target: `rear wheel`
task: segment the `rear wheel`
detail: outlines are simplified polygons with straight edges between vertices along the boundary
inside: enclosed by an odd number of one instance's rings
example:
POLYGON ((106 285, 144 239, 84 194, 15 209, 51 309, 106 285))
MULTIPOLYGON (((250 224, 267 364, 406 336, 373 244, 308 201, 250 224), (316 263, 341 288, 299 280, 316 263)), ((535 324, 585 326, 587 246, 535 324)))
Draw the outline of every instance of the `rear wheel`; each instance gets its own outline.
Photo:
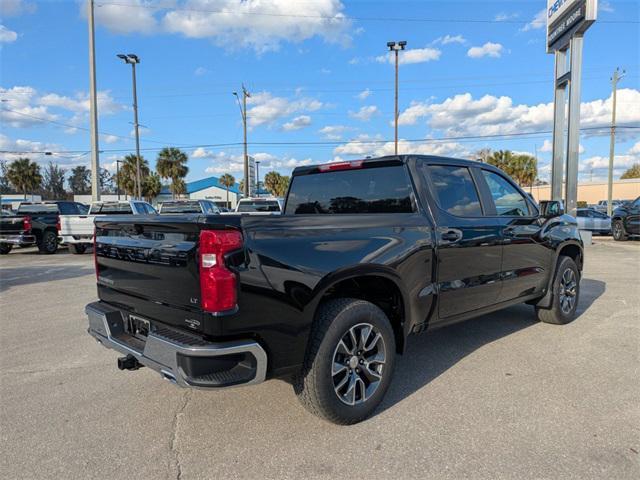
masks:
POLYGON ((12 249, 12 245, 10 244, 3 243, 1 244, 0 245, 0 253, 1 255, 5 255, 9 253, 12 249))
POLYGON ((337 424, 352 424, 363 420, 373 413, 382 400, 390 384, 395 360, 396 349, 394 333, 388 318, 380 308, 364 300, 346 299, 329 300, 321 307, 313 327, 303 369, 295 380, 294 388, 303 406, 313 414, 337 424))
POLYGON ((572 258, 565 256, 559 258, 554 280, 552 287, 553 301, 551 308, 547 309, 540 308, 536 308, 536 312, 539 320, 546 323, 557 324, 566 324, 575 319, 576 311, 579 299, 580 285, 580 273, 575 262, 572 258))
POLYGON ((55 232, 49 230, 44 232, 38 244, 38 248, 41 253, 48 254, 52 254, 56 253, 58 247, 57 236, 55 232))
POLYGON ((623 223, 621 220, 615 220, 612 227, 613 235, 614 240, 619 241, 624 241, 628 239, 628 235, 625 231, 623 223))
POLYGON ((73 254, 83 254, 86 252, 87 246, 83 244, 69 244, 69 251, 73 254))

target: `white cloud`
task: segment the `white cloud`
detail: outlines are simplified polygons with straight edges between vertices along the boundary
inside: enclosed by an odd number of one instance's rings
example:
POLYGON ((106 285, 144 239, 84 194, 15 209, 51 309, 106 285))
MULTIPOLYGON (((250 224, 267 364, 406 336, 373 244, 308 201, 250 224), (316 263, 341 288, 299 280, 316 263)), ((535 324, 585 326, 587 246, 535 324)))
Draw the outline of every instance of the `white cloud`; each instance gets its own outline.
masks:
MULTIPOLYGON (((496 97, 491 95, 475 98, 469 92, 450 97, 440 103, 414 102, 399 115, 399 125, 412 125, 424 118, 428 126, 449 136, 476 135, 495 135, 550 130, 553 124, 553 102, 532 105, 522 104, 514 104, 512 99, 507 96, 496 97)), ((582 132, 587 136, 608 135, 609 131, 606 127, 610 122, 612 101, 610 97, 581 103, 581 128, 596 127, 605 127, 601 129, 582 132)), ((636 108, 640 103, 640 91, 635 89, 619 89, 618 94, 617 119, 619 125, 632 125, 640 123, 640 109, 636 108)), ((621 137, 626 131, 620 127, 617 132, 621 137)), ((627 135, 638 135, 633 131, 628 131, 627 135)))
MULTIPOLYGON (((206 172, 215 175, 220 175, 226 173, 230 173, 234 175, 238 181, 242 178, 244 169, 242 154, 232 154, 224 152, 207 152, 207 158, 211 158, 211 165, 205 169, 206 172)), ((261 162, 260 167, 261 172, 266 172, 272 170, 276 170, 282 173, 288 174, 294 168, 298 166, 308 165, 314 162, 310 158, 302 159, 298 159, 286 156, 280 157, 264 152, 251 153, 252 157, 261 162)))
POLYGON ((356 97, 360 100, 364 100, 370 96, 372 92, 371 91, 369 88, 366 89, 356 95, 356 97))
POLYGON ((610 13, 614 12, 614 9, 610 2, 605 0, 600 0, 600 2, 598 2, 598 11, 601 12, 605 12, 610 13))
POLYGON ((39 164, 42 168, 50 162, 55 163, 67 169, 79 165, 87 165, 89 161, 86 155, 78 154, 57 154, 65 148, 55 143, 35 141, 24 139, 13 139, 4 134, 0 134, 0 149, 9 153, 0 153, 0 158, 9 162, 21 157, 26 157, 39 164), (48 155, 41 152, 48 152, 52 154, 48 155))
MULTIPOLYGON (((393 155, 395 151, 395 143, 391 141, 384 141, 380 135, 372 136, 364 134, 359 136, 354 139, 339 146, 334 149, 334 155, 338 156, 342 155, 363 157, 368 156, 378 157, 377 156, 393 155)), ((426 139, 421 142, 410 142, 403 139, 399 139, 398 144, 398 154, 420 154, 459 157, 465 157, 469 155, 467 148, 456 142, 444 142, 434 141, 426 139)))
POLYGON ((363 106, 356 112, 349 111, 349 115, 350 117, 363 121, 368 121, 375 115, 379 113, 377 106, 371 105, 367 106, 363 106))
POLYGON ((252 127, 271 124, 280 118, 291 115, 298 112, 304 112, 315 111, 319 109, 323 106, 322 102, 312 98, 299 98, 289 99, 282 97, 275 97, 268 92, 259 92, 248 98, 247 101, 251 108, 248 108, 247 113, 248 124, 252 127))
MULTIPOLYGON (((424 47, 426 48, 404 50, 399 53, 399 64, 410 64, 421 63, 438 60, 442 52, 438 48, 424 47)), ((395 64, 395 55, 392 51, 386 54, 376 57, 376 61, 380 63, 386 63, 395 64)))
POLYGON ((509 13, 501 12, 497 14, 496 14, 494 18, 495 21, 499 22, 503 22, 505 21, 514 19, 518 17, 520 15, 517 13, 509 13))
POLYGON ((632 146, 628 152, 628 154, 633 155, 640 157, 640 141, 638 141, 632 146))
MULTIPOLYGON (((147 127, 140 125, 139 124, 138 132, 140 137, 145 136, 151 133, 151 129, 147 127)), ((135 136, 135 128, 132 128, 129 134, 131 136, 130 137, 134 138, 135 136)))
POLYGON ((533 19, 523 27, 519 30, 523 31, 527 31, 535 29, 539 29, 546 26, 547 17, 547 13, 546 9, 542 9, 536 13, 533 19))
POLYGON ((31 2, 27 2, 22 0, 2 0, 0 3, 0 17, 6 17, 15 16, 23 14, 30 14, 35 12, 37 8, 36 4, 31 2))
POLYGON ((5 25, 0 24, 0 43, 11 43, 15 41, 16 40, 18 36, 16 32, 11 30, 4 26, 5 25))
POLYGON ((296 117, 289 122, 284 123, 282 127, 283 131, 292 131, 301 129, 311 125, 311 117, 307 115, 302 115, 296 117))
MULTIPOLYGON (((538 152, 548 153, 553 151, 553 144, 551 140, 547 139, 545 139, 542 146, 538 148, 538 152)), ((579 150, 578 150, 580 154, 585 152, 585 147, 581 144, 579 144, 579 150)))
POLYGON ((455 43, 462 44, 466 43, 466 39, 461 35, 456 35, 454 36, 446 34, 445 36, 436 38, 432 43, 433 44, 440 44, 444 45, 451 44, 455 43))
POLYGON ((260 53, 278 49, 282 41, 300 42, 318 36, 329 42, 344 44, 349 43, 350 39, 348 32, 352 24, 343 12, 344 6, 340 0, 315 0, 304 2, 293 2, 289 0, 271 0, 267 2, 260 0, 248 0, 240 2, 236 0, 219 0, 215 1, 197 0, 188 0, 181 5, 184 9, 167 11, 162 20, 164 31, 181 34, 191 38, 212 38, 216 44, 226 47, 249 47, 260 53))
POLYGON ((201 66, 198 66, 194 71, 194 75, 199 76, 205 75, 208 71, 207 69, 201 66))
POLYGON ((342 125, 328 125, 317 131, 322 134, 326 138, 330 140, 339 140, 342 138, 342 134, 352 128, 342 125))
POLYGON ((472 58, 481 58, 487 56, 495 58, 500 58, 505 48, 499 43, 488 42, 481 46, 476 46, 472 47, 468 50, 467 55, 472 58))
MULTIPOLYGON (((149 34, 157 32, 159 28, 159 23, 155 16, 165 3, 157 1, 155 6, 152 1, 138 0, 128 0, 127 3, 108 4, 100 4, 94 11, 95 20, 97 24, 105 27, 115 33, 121 34, 138 33, 149 34)), ((85 19, 87 14, 86 2, 79 2, 80 14, 85 19)))
POLYGON ((119 137, 114 135, 106 134, 104 134, 100 136, 101 141, 108 144, 112 144, 117 142, 118 140, 119 142, 119 137))

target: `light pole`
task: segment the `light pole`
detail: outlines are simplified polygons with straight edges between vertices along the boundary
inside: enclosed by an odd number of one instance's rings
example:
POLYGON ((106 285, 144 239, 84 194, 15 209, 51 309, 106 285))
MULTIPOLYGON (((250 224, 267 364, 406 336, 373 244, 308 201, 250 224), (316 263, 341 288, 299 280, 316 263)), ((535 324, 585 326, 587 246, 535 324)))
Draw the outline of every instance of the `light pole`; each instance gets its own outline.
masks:
POLYGON ((119 175, 119 164, 124 162, 121 160, 116 159, 116 182, 117 196, 118 202, 120 199, 120 194, 119 175))
POLYGON ((93 173, 91 183, 92 201, 100 201, 100 190, 98 174, 99 170, 99 150, 98 127, 97 99, 96 86, 95 46, 94 11, 94 0, 89 0, 87 3, 88 31, 89 29, 89 72, 90 94, 90 131, 91 153, 91 166, 93 173))
POLYGON ((240 103, 239 97, 237 92, 232 92, 238 101, 243 122, 243 134, 244 156, 244 192, 245 197, 249 197, 249 167, 247 145, 247 118, 246 99, 251 96, 244 86, 242 84, 242 106, 240 103))
POLYGON ((395 155, 398 155, 398 89, 398 77, 399 51, 404 50, 407 43, 406 41, 401 41, 397 42, 387 42, 387 46, 389 50, 395 52, 395 106, 394 113, 395 135, 395 155))
POLYGON ((612 117, 611 124, 610 147, 609 159, 608 180, 607 215, 612 216, 612 204, 613 174, 615 143, 616 114, 617 92, 617 84, 624 76, 626 72, 623 69, 622 73, 617 67, 611 79, 612 85, 612 117))
POLYGON ((117 57, 121 59, 126 63, 132 65, 132 77, 133 99, 134 121, 134 126, 136 146, 136 190, 138 199, 142 199, 141 190, 140 154, 139 135, 138 110, 137 101, 136 74, 136 64, 140 63, 140 60, 138 56, 134 54, 118 54, 117 57))
POLYGON ((256 197, 259 197, 260 193, 260 184, 259 167, 260 161, 257 161, 256 159, 256 174, 257 180, 256 193, 256 197))

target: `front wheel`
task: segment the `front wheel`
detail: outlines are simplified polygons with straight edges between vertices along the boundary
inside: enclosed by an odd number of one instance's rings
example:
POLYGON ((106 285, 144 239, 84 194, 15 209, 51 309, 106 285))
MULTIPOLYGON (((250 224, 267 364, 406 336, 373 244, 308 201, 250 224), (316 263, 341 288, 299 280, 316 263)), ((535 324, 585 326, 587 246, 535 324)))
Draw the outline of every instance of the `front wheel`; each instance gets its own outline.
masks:
POLYGON ((615 220, 612 227, 614 240, 619 241, 625 241, 629 238, 625 231, 623 223, 621 220, 615 220))
POLYGON ((536 312, 540 321, 553 324, 566 324, 575 319, 580 290, 580 273, 575 262, 572 258, 562 255, 559 259, 552 287, 553 299, 552 307, 548 309, 536 308, 536 312))
POLYGON ((56 253, 58 247, 57 236, 55 232, 51 231, 45 231, 43 234, 38 246, 40 253, 48 254, 52 254, 56 253))
POLYGON ((312 413, 331 422, 344 425, 357 423, 370 416, 382 400, 390 384, 395 361, 396 349, 394 333, 388 318, 382 310, 372 303, 357 299, 343 298, 328 301, 321 306, 312 329, 303 369, 294 381, 294 389, 304 407, 312 413))
POLYGON ((1 243, 0 246, 0 254, 3 255, 9 254, 12 249, 12 245, 11 244, 1 243))

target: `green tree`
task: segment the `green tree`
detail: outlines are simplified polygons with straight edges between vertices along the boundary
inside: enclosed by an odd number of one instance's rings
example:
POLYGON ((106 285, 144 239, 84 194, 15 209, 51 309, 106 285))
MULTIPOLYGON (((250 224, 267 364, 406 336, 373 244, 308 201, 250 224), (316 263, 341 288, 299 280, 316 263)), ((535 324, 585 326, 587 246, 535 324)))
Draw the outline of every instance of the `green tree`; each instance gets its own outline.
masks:
POLYGON ((283 197, 286 195, 289 185, 290 181, 290 177, 288 176, 281 176, 278 180, 277 188, 276 189, 275 196, 279 197, 283 197))
POLYGON ((472 153, 471 159, 480 161, 483 163, 487 163, 492 154, 492 150, 489 148, 481 148, 472 153))
POLYGON ((495 166, 501 169, 515 180, 522 186, 531 185, 535 180, 537 176, 537 162, 535 158, 530 155, 524 154, 515 154, 508 150, 500 150, 492 153, 487 159, 487 163, 495 166))
POLYGON ((22 192, 25 200, 28 191, 35 191, 41 187, 42 179, 39 166, 28 158, 19 158, 10 164, 7 173, 7 178, 17 191, 22 192))
POLYGON ((156 170, 161 177, 166 179, 170 178, 172 182, 170 188, 173 196, 184 193, 185 189, 184 180, 189 170, 187 166, 188 156, 178 148, 170 147, 165 147, 159 152, 156 164, 156 170))
POLYGON ((152 172, 147 174, 142 182, 142 195, 147 201, 151 203, 153 199, 159 195, 161 191, 162 187, 160 175, 154 172, 152 172))
MULTIPOLYGON (((136 188, 136 171, 137 157, 133 153, 125 156, 118 172, 118 183, 121 189, 128 195, 133 197, 137 195, 136 188)), ((141 155, 140 160, 141 189, 144 190, 144 185, 145 179, 150 173, 148 162, 141 155)), ((146 196, 143 191, 143 196, 146 196)))
POLYGON ((66 198, 66 192, 64 186, 66 170, 62 168, 50 161, 43 173, 43 179, 42 186, 44 195, 49 199, 62 199, 66 198))
POLYGON ((225 186, 226 192, 226 205, 228 209, 229 207, 229 188, 233 187, 235 184, 235 179, 231 174, 227 173, 225 173, 219 178, 219 182, 223 185, 225 186))
POLYGON ((11 187, 8 177, 8 167, 6 159, 0 159, 0 194, 10 193, 11 187))
POLYGON ((113 175, 105 168, 100 168, 99 181, 101 193, 115 193, 115 184, 114 186, 115 175, 113 175))
POLYGON ((275 171, 271 171, 266 174, 264 178, 264 185, 265 189, 271 193, 272 195, 276 195, 277 190, 278 192, 279 185, 281 181, 281 175, 275 171))
POLYGON ((621 175, 620 179, 627 179, 640 178, 640 163, 635 163, 629 168, 621 175))
POLYGON ((70 189, 73 194, 87 194, 91 193, 91 171, 85 166, 81 165, 73 168, 68 179, 68 184, 70 189))

